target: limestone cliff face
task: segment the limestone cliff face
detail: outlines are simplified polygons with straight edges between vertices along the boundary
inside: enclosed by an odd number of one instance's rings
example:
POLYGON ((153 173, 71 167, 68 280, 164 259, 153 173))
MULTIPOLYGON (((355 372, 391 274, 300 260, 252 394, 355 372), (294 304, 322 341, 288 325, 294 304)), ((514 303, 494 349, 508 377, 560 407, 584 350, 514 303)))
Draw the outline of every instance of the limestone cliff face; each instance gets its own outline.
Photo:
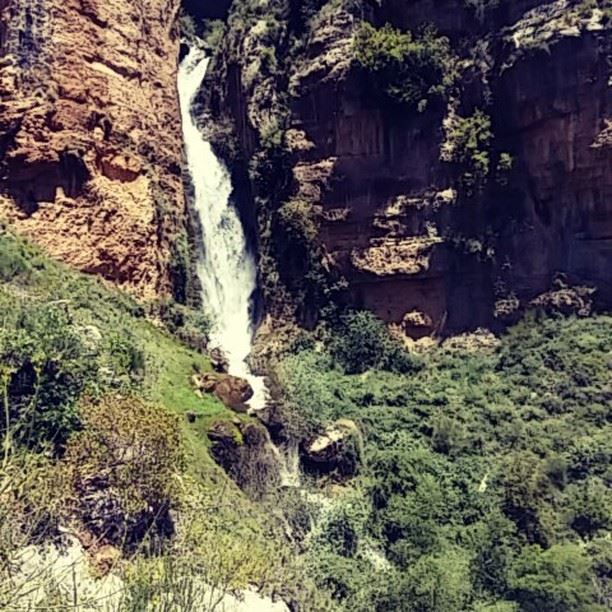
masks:
POLYGON ((181 176, 182 146, 175 78, 179 41, 174 29, 179 0, 0 0, 0 159, 2 178, 0 210, 17 231, 30 237, 52 255, 81 270, 101 275, 144 298, 170 293, 176 246, 183 232, 184 198, 181 176))
MULTIPOLYGON (((498 7, 481 16, 461 0, 403 2, 388 0, 364 3, 360 9, 323 9, 279 77, 262 65, 254 66, 253 39, 259 38, 260 47, 276 47, 278 63, 288 50, 287 35, 267 27, 256 15, 249 29, 233 24, 217 64, 220 83, 209 104, 215 115, 233 119, 244 157, 257 156, 257 130, 260 144, 268 136, 260 129, 281 95, 286 97, 288 109, 284 123, 290 185, 280 196, 309 202, 318 227, 318 243, 323 266, 347 279, 351 303, 367 308, 412 336, 450 332, 501 322, 550 287, 561 272, 565 282, 594 285, 602 302, 612 299, 612 151, 609 74, 610 18, 595 2, 543 1, 500 2, 498 7), (453 43, 462 66, 461 95, 444 111, 390 111, 371 96, 371 84, 353 56, 354 30, 363 17, 378 25, 388 22, 411 31, 431 22, 453 43), (476 107, 487 110, 494 135, 491 160, 507 150, 514 161, 512 171, 500 181, 492 180, 479 193, 468 193, 462 186, 455 165, 445 160, 446 127, 454 114, 469 115, 476 107)), ((298 3, 277 3, 279 16, 285 15, 288 30, 298 3)))

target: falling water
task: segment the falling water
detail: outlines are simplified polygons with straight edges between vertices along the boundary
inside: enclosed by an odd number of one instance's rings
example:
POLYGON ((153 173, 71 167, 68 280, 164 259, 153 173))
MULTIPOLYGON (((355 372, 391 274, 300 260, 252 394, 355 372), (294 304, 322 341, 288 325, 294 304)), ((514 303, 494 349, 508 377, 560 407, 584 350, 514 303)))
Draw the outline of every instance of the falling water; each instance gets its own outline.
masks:
POLYGON ((254 395, 250 403, 251 409, 256 410, 265 407, 267 393, 263 378, 251 375, 246 359, 250 353, 254 331, 251 313, 251 303, 257 280, 257 271, 253 255, 249 250, 240 218, 232 200, 232 187, 230 174, 222 162, 218 159, 198 128, 196 120, 192 112, 192 104, 204 78, 209 60, 201 50, 194 48, 181 63, 178 76, 178 84, 184 140, 189 171, 195 195, 195 207, 201 223, 203 244, 197 267, 198 276, 202 286, 203 300, 212 318, 213 326, 211 340, 212 346, 219 346, 228 357, 230 373, 247 379, 253 388, 254 395))

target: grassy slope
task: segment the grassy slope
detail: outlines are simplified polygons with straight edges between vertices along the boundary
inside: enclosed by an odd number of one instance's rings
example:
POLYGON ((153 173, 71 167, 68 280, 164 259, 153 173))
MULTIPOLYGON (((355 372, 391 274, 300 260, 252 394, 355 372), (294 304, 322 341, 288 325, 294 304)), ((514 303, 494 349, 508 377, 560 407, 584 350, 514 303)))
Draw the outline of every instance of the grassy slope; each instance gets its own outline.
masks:
POLYGON ((194 392, 189 379, 195 370, 205 371, 211 368, 207 358, 182 344, 169 334, 146 319, 144 308, 131 298, 98 279, 86 276, 73 271, 61 264, 48 259, 35 247, 5 232, 0 238, 0 278, 2 288, 17 299, 37 300, 48 303, 66 303, 76 324, 96 326, 102 334, 120 332, 133 340, 146 356, 144 386, 147 397, 177 414, 194 413, 208 418, 230 414, 222 404, 212 396, 199 397, 194 392))
MULTIPOLYGON (((165 331, 146 319, 144 308, 131 298, 98 279, 81 274, 47 258, 34 246, 0 229, 0 295, 4 307, 18 309, 35 303, 67 309, 74 327, 94 326, 103 337, 129 338, 144 356, 144 372, 135 393, 179 416, 187 464, 179 479, 181 483, 181 515, 171 565, 181 562, 182 571, 195 572, 209 581, 243 587, 251 583, 266 585, 278 584, 280 570, 266 559, 278 557, 273 551, 278 544, 275 528, 264 508, 248 499, 215 463, 208 452, 207 428, 212 419, 236 417, 212 396, 199 397, 193 390, 190 379, 195 370, 210 370, 210 360, 181 343, 165 331), (192 423, 184 416, 188 413, 199 417, 192 423)), ((154 586, 168 579, 163 570, 167 562, 135 558, 134 563, 138 583, 143 581, 154 586)))

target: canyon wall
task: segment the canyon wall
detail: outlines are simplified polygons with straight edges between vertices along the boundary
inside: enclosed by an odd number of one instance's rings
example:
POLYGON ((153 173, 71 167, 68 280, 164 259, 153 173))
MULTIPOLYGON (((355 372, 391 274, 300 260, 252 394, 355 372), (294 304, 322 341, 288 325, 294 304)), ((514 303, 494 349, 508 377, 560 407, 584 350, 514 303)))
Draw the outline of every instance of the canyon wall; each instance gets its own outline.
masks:
POLYGON ((0 191, 0 214, 9 220, 14 229, 34 240, 53 256, 81 270, 103 276, 144 299, 169 294, 184 272, 187 247, 184 224, 185 208, 181 175, 182 145, 176 85, 176 69, 179 41, 175 23, 180 0, 0 0, 0 169, 2 180, 0 191))
MULTIPOLYGON (((207 102, 211 118, 233 125, 241 158, 253 161, 270 152, 270 126, 276 120, 282 138, 287 184, 277 181, 273 197, 260 192, 256 202, 260 216, 263 276, 271 259, 265 231, 283 231, 274 223, 286 200, 307 202, 317 232, 316 244, 323 270, 347 282, 350 304, 369 309, 414 337, 508 323, 536 297, 552 289, 563 292, 572 284, 596 287, 600 304, 609 304, 612 297, 612 132, 610 128, 610 14, 593 2, 543 1, 502 2, 480 15, 463 0, 398 2, 337 3, 321 9, 309 26, 294 23, 301 3, 272 2, 265 16, 250 2, 238 0, 242 18, 232 20, 210 79, 213 92, 207 102), (379 27, 387 23, 417 32, 424 24, 433 24, 450 42, 460 67, 460 94, 444 109, 432 107, 424 112, 386 106, 373 94, 371 80, 355 58, 354 34, 364 17, 379 27), (476 194, 463 187, 458 166, 445 159, 447 125, 455 115, 468 116, 481 108, 491 119, 492 143, 488 154, 493 165, 505 155, 513 161, 505 176, 492 177, 476 194), (287 107, 279 113, 280 99, 287 107)), ((274 276, 287 284, 309 272, 292 260, 290 246, 276 253, 274 276)), ((268 312, 280 311, 274 303, 285 290, 268 291, 268 312)), ((550 299, 574 301, 571 291, 550 299)), ((302 323, 309 318, 297 307, 293 312, 302 323)), ((257 175, 249 187, 257 197, 257 175)))

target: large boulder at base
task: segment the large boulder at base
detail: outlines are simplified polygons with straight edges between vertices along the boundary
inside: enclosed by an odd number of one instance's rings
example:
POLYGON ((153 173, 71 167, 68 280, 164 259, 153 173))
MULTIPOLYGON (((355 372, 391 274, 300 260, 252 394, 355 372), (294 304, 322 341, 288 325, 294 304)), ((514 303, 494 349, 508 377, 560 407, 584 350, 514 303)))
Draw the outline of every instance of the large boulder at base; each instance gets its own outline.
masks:
POLYGON ((246 413, 248 409, 247 402, 253 397, 253 390, 248 382, 244 379, 226 374, 214 372, 194 375, 192 380, 194 385, 199 392, 213 394, 227 407, 239 413, 246 413))
POLYGON ((357 473, 361 461, 362 449, 362 438, 360 430, 354 422, 346 419, 341 419, 332 424, 321 434, 311 439, 303 448, 303 463, 306 470, 312 472, 320 474, 335 474, 342 477, 350 477, 357 473))
POLYGON ((211 454, 215 460, 226 472, 246 493, 255 498, 262 496, 269 488, 280 484, 280 466, 277 453, 270 440, 269 433, 261 423, 254 421, 242 421, 237 416, 232 419, 218 419, 211 424, 208 431, 208 437, 211 443, 211 454))

